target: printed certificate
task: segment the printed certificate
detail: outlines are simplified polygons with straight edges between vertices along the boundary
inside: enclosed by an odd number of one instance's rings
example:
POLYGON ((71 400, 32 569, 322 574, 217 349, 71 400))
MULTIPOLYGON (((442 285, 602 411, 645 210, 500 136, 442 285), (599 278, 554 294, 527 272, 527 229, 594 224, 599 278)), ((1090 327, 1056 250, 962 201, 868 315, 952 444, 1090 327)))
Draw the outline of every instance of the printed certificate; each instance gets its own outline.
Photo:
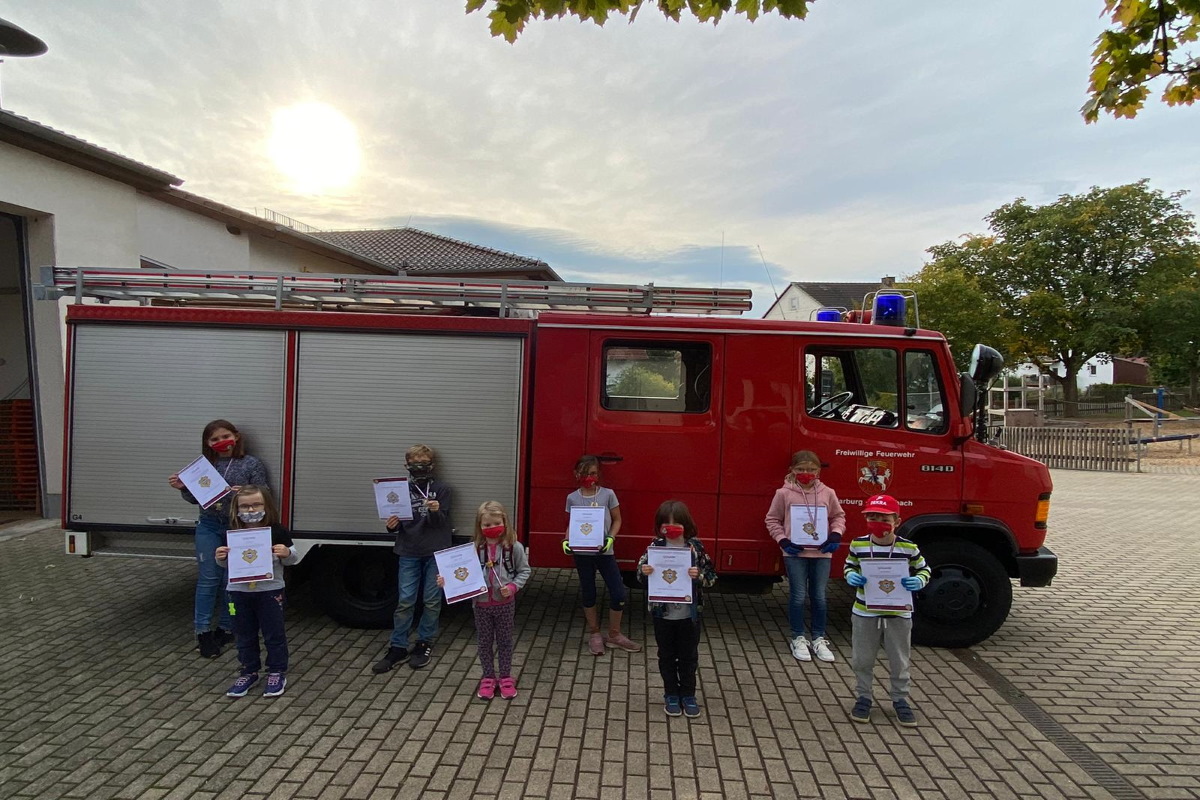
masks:
POLYGON ((228 580, 230 584, 247 583, 255 581, 272 579, 273 575, 273 562, 271 528, 267 527, 226 531, 226 542, 230 549, 228 557, 228 580))
POLYGON ((225 479, 211 462, 205 456, 201 456, 179 471, 178 477, 202 508, 208 508, 230 492, 231 488, 225 479))
POLYGON ((693 603, 692 591, 693 583, 688 571, 692 565, 692 555, 690 547, 651 546, 647 552, 647 563, 653 568, 653 572, 647 577, 647 598, 650 602, 693 603))
POLYGON ((790 506, 790 541, 796 544, 807 547, 819 547, 827 541, 829 536, 828 509, 823 505, 811 505, 795 504, 790 506))
POLYGON ((404 520, 412 520, 413 514, 408 479, 401 477, 395 478, 377 478, 373 480, 375 499, 380 520, 388 520, 392 515, 404 520))
POLYGON ((444 591, 447 602, 452 603, 473 598, 488 592, 482 567, 473 542, 434 552, 438 573, 445 581, 444 591))
POLYGON ((908 560, 903 558, 866 558, 859 561, 860 569, 868 583, 863 587, 867 608, 873 610, 902 611, 911 611, 913 607, 912 593, 901 585, 901 580, 910 574, 908 560))
POLYGON ((587 553, 597 552, 603 547, 605 538, 604 522, 606 509, 602 507, 582 506, 575 506, 570 509, 570 520, 568 532, 568 544, 574 552, 587 553))

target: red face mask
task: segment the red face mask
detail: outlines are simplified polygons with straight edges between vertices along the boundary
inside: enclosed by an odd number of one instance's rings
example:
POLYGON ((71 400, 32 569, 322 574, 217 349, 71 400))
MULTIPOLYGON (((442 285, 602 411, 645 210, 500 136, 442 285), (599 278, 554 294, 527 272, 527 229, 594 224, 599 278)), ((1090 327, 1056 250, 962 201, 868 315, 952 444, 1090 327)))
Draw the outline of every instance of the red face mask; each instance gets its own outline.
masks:
POLYGON ((807 472, 800 472, 798 473, 794 473, 795 480, 800 484, 808 484, 816 480, 817 476, 815 473, 807 472))
POLYGON ((892 523, 883 521, 866 521, 866 527, 869 534, 876 538, 886 538, 893 531, 892 523))
POLYGON ((585 488, 594 488, 598 483, 598 477, 593 475, 587 475, 580 478, 580 484, 585 488))
POLYGON ((236 446, 236 438, 232 438, 219 441, 210 445, 215 452, 224 453, 231 451, 236 446))
POLYGON ((498 539, 505 534, 506 527, 503 525, 496 525, 494 526, 482 527, 481 532, 484 537, 488 539, 498 539))
POLYGON ((684 526, 677 524, 663 524, 660 529, 661 533, 667 538, 672 539, 676 539, 683 536, 685 532, 684 526))

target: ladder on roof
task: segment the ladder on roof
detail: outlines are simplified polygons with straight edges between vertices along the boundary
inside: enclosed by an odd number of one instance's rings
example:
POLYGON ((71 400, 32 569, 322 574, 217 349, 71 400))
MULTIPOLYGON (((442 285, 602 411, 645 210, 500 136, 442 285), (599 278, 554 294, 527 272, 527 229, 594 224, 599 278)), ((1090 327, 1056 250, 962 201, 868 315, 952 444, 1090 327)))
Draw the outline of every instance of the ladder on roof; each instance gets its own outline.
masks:
POLYGON ((74 298, 77 303, 91 297, 101 301, 137 301, 147 305, 251 306, 295 309, 449 313, 468 308, 495 309, 502 318, 517 310, 582 310, 597 313, 736 315, 751 309, 750 289, 667 287, 653 285, 603 284, 328 274, 251 272, 231 273, 169 270, 42 266, 40 284, 34 287, 37 299, 74 298))

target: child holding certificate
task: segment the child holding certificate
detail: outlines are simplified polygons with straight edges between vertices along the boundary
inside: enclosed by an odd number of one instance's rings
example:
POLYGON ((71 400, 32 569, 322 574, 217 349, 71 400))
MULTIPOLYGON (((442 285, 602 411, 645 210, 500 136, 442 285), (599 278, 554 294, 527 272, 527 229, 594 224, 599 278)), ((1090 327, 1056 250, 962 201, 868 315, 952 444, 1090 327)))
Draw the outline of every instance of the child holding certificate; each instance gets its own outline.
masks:
POLYGON ((857 589, 852 616, 852 664, 857 678, 856 701, 850 715, 855 722, 868 723, 873 702, 872 677, 874 665, 881 642, 889 662, 892 703, 899 723, 904 726, 916 726, 916 714, 908 703, 912 616, 911 593, 921 590, 929 581, 930 570, 915 543, 894 533, 900 521, 898 500, 888 495, 876 495, 867 500, 863 508, 868 535, 852 539, 844 570, 846 582, 857 589), (869 587, 869 577, 882 571, 900 574, 898 587, 893 577, 877 577, 869 587))
POLYGON ((834 491, 819 480, 821 460, 814 452, 806 450, 794 454, 782 487, 776 490, 765 519, 768 534, 782 547, 789 586, 788 614, 790 627, 790 646, 793 656, 800 661, 810 661, 809 644, 819 660, 831 663, 835 658, 826 635, 827 613, 826 591, 830 574, 832 553, 839 547, 845 528, 845 514, 834 491), (811 634, 805 628, 805 596, 811 604, 811 634))
POLYGON ((435 478, 435 451, 427 445, 418 444, 407 448, 405 459, 409 480, 411 520, 393 516, 386 521, 386 530, 397 538, 394 551, 398 558, 398 598, 388 650, 372 667, 374 674, 384 674, 405 661, 413 669, 424 669, 431 661, 442 605, 442 594, 437 585, 437 565, 434 553, 451 547, 453 528, 451 519, 452 489, 435 478), (423 604, 412 651, 408 649, 415 608, 418 601, 423 604))
MULTIPOLYGON (((260 632, 266 649, 267 678, 263 696, 272 697, 284 694, 288 664, 288 649, 284 623, 285 600, 283 566, 297 563, 299 558, 289 533, 279 522, 279 515, 268 487, 246 485, 239 488, 234 501, 227 535, 243 529, 270 529, 271 574, 268 578, 243 582, 230 578, 228 593, 231 599, 241 673, 225 694, 230 697, 243 697, 258 681, 261 662, 258 640, 260 632)), ((224 567, 230 558, 231 547, 223 545, 215 550, 215 557, 224 567)), ((246 550, 232 556, 254 562, 261 554, 246 550)))
POLYGON ((574 469, 575 478, 580 488, 570 493, 566 500, 566 512, 570 515, 575 507, 603 508, 603 541, 596 552, 572 552, 569 535, 563 546, 564 552, 572 556, 580 579, 583 611, 588 631, 590 653, 597 656, 603 654, 606 646, 637 653, 642 647, 621 633, 621 622, 627 594, 613 551, 614 542, 622 523, 619 503, 613 490, 600 486, 600 463, 596 456, 584 455, 577 462, 574 469), (607 638, 601 634, 598 620, 595 578, 597 571, 601 574, 608 589, 610 606, 607 638))
MULTIPOLYGON (((516 681, 512 676, 512 659, 514 639, 515 597, 530 577, 531 571, 525 549, 518 541, 504 506, 497 501, 487 501, 478 507, 474 530, 474 542, 489 592, 474 599, 473 606, 482 676, 477 691, 478 698, 492 700, 498 688, 501 698, 511 699, 517 695, 516 681), (498 677, 495 667, 496 659, 499 663, 498 677)), ((439 587, 444 587, 445 579, 439 574, 437 581, 439 587)))
POLYGON ((666 715, 696 717, 701 713, 696 696, 697 685, 698 647, 701 632, 702 588, 712 587, 717 578, 711 560, 697 536, 696 526, 686 505, 679 501, 667 501, 660 506, 655 517, 656 537, 637 565, 640 579, 648 585, 648 595, 659 657, 659 667, 664 683, 664 706, 666 715), (677 568, 670 566, 662 569, 661 577, 666 586, 664 597, 676 586, 685 587, 682 597, 671 596, 676 602, 655 600, 654 580, 656 555, 673 556, 676 551, 688 553, 679 565, 690 564, 686 569, 687 580, 682 582, 677 568))
MULTIPOLYGON (((223 645, 233 641, 232 628, 227 599, 222 588, 226 580, 225 570, 216 562, 213 555, 218 546, 224 545, 224 534, 230 514, 230 494, 201 509, 194 536, 198 573, 195 595, 194 626, 201 657, 212 658, 219 656, 223 645), (217 629, 212 631, 214 603, 218 607, 217 629)), ((246 485, 267 486, 268 478, 265 466, 259 459, 246 453, 243 437, 231 422, 218 418, 204 427, 201 439, 202 454, 233 489, 246 485)), ((194 505, 201 505, 175 473, 168 478, 169 485, 180 491, 184 500, 194 505)))

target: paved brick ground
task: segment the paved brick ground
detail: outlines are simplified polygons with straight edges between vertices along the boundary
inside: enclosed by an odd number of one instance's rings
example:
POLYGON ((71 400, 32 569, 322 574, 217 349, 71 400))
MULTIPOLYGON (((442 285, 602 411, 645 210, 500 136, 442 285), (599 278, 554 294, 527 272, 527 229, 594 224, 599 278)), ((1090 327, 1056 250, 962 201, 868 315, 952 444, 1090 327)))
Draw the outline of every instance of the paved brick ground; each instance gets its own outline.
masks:
MULTIPOLYGON (((181 563, 68 558, 60 553, 60 534, 54 531, 0 541, 0 797, 161 798, 469 798, 1055 797, 1108 799, 1111 795, 952 652, 919 648, 914 655, 914 699, 924 718, 920 729, 900 729, 889 714, 868 727, 850 723, 849 597, 840 581, 832 593, 832 632, 839 663, 798 665, 787 652, 783 590, 760 596, 712 595, 701 662, 703 716, 696 720, 664 718, 652 645, 640 654, 584 655, 569 574, 543 570, 520 600, 516 663, 522 694, 511 703, 478 701, 471 695, 478 676, 469 613, 449 613, 430 669, 374 676, 368 667, 382 652, 386 633, 340 629, 316 613, 302 588, 294 594, 289 619, 293 666, 285 697, 229 700, 221 694, 237 669, 232 651, 212 662, 197 658, 190 630, 192 566, 181 563)), ((1200 516, 1193 507, 1200 485, 1193 476, 1056 473, 1052 544, 1064 559, 1062 575, 1051 589, 1017 591, 1014 613, 1004 631, 973 650, 1132 783, 1121 797, 1200 798, 1200 690, 1195 679, 1200 642, 1197 602, 1181 599, 1200 556, 1200 516)), ((633 613, 632 635, 652 644, 647 618, 633 613)))

